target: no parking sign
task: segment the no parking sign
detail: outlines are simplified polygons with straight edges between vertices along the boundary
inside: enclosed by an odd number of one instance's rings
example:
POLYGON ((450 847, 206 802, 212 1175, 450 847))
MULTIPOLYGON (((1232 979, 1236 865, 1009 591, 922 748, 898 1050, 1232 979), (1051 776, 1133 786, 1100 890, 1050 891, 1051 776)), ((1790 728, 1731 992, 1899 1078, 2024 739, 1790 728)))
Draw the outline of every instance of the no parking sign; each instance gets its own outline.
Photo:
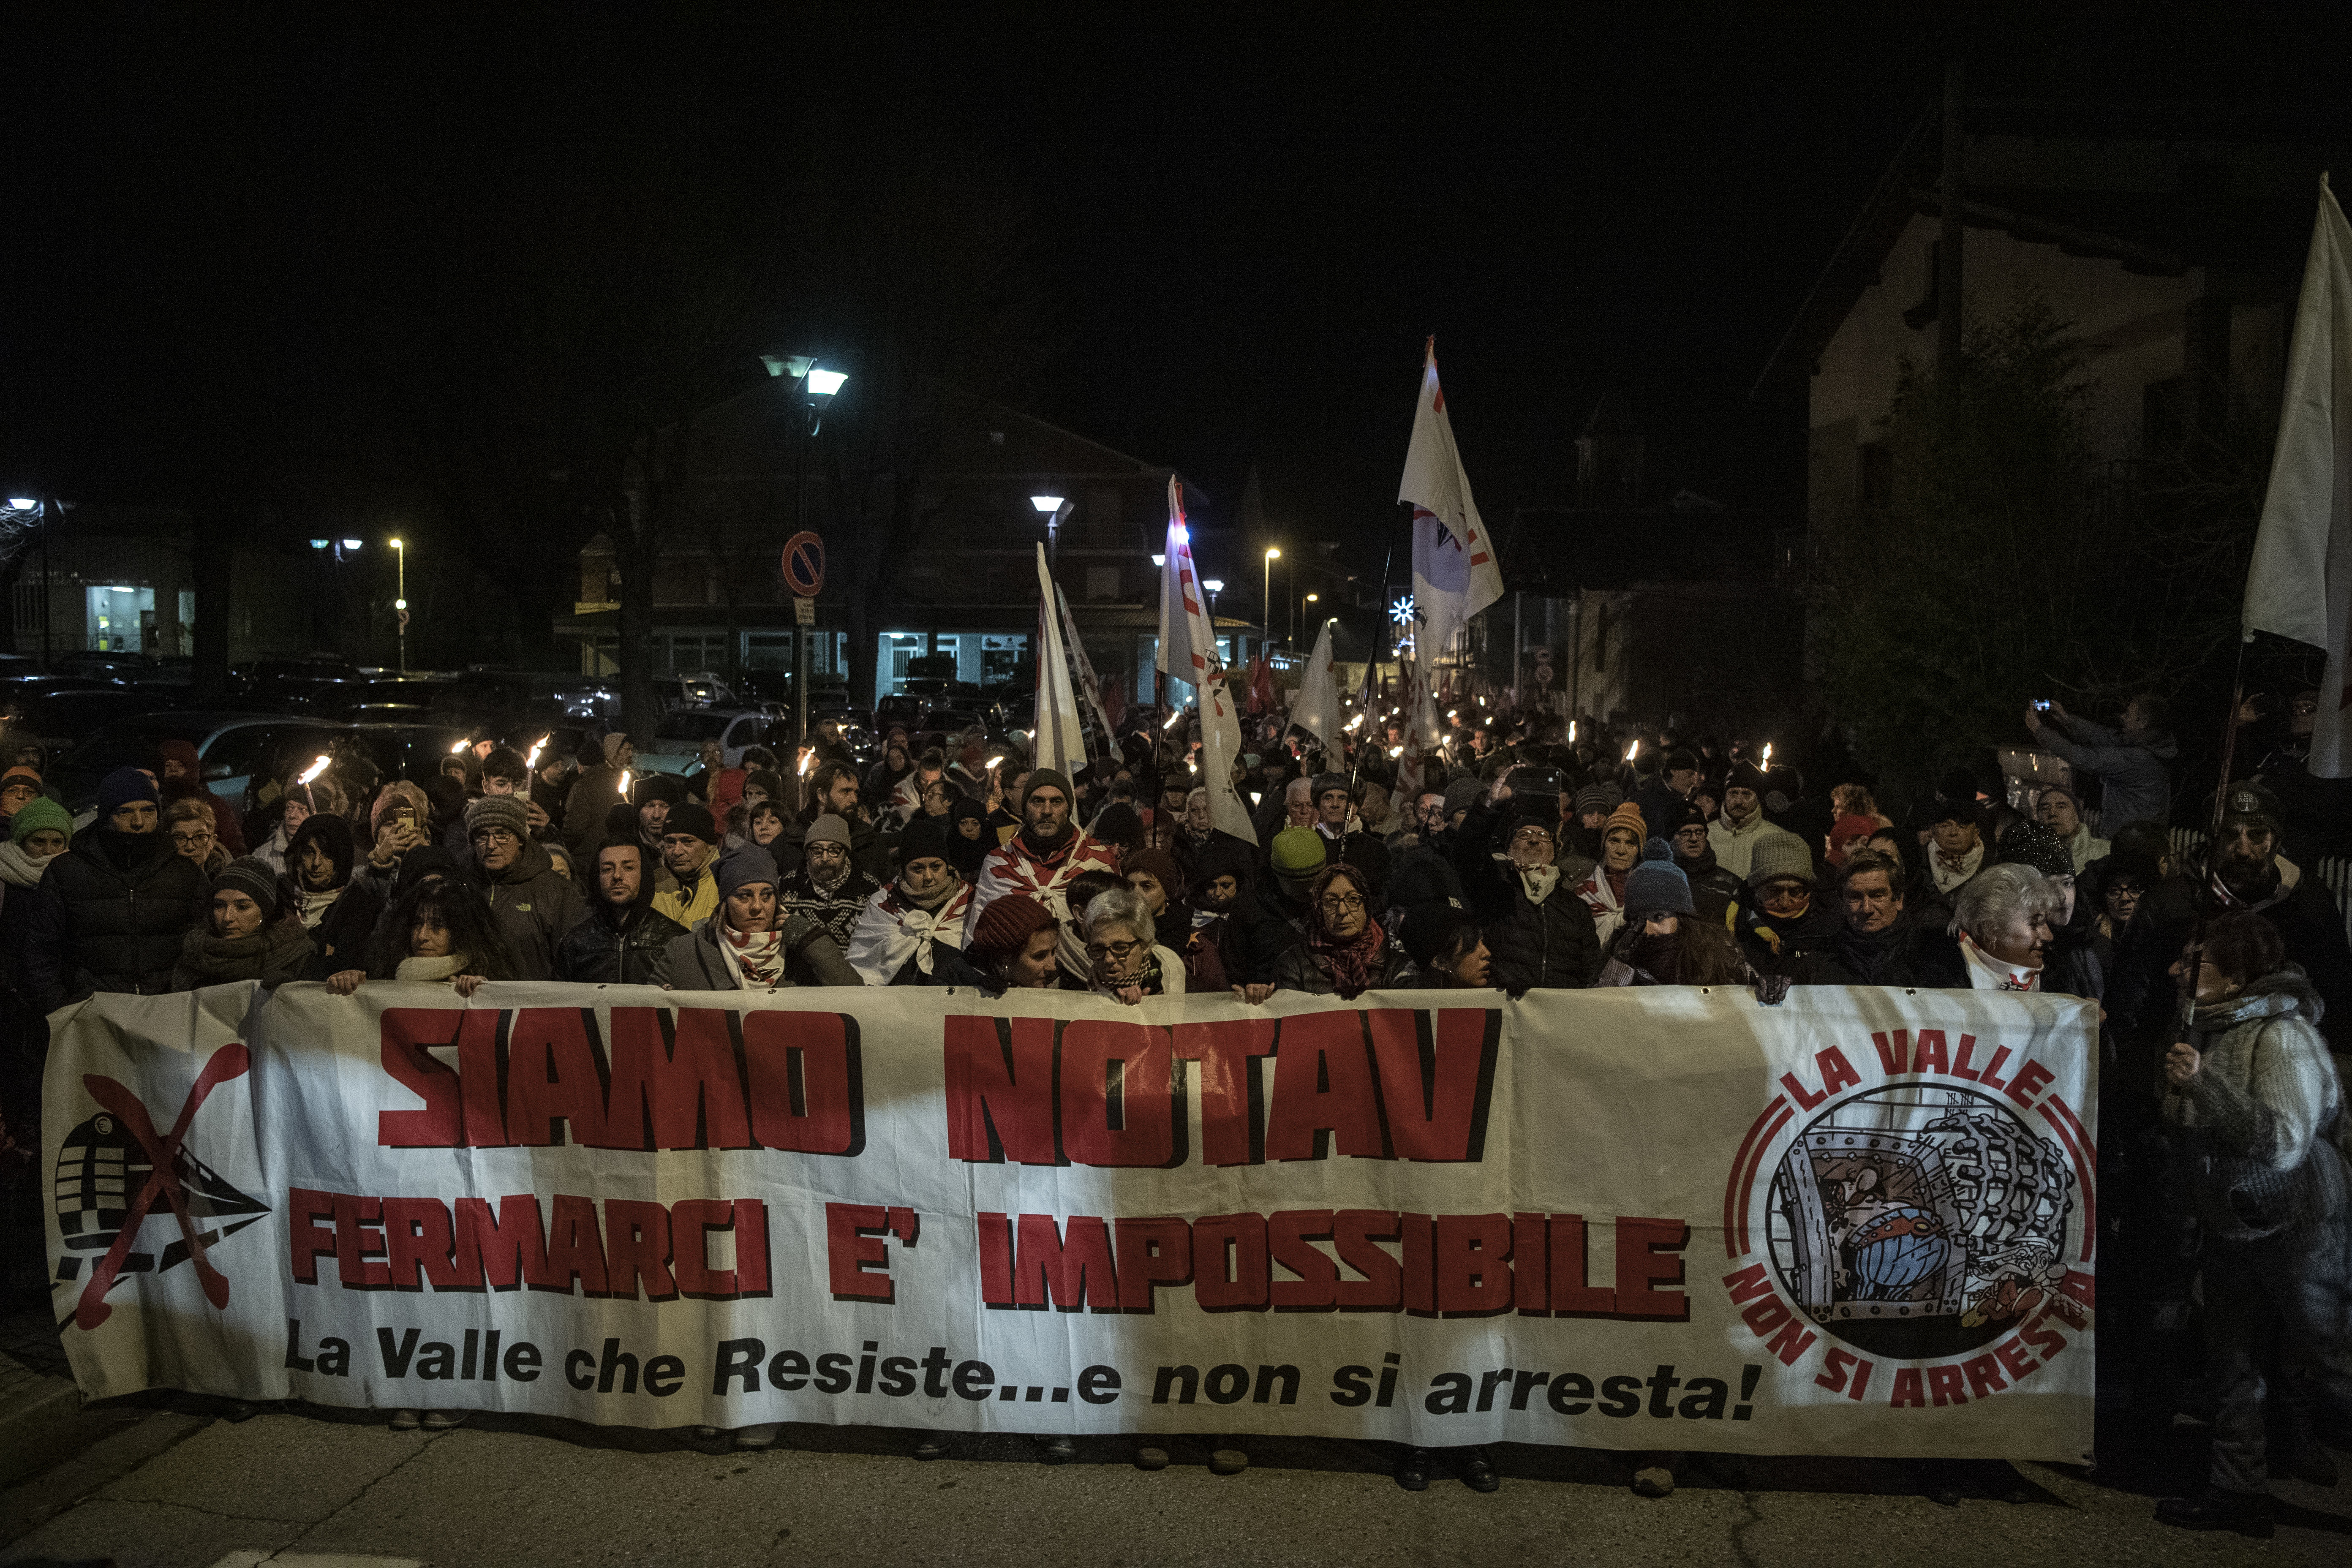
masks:
POLYGON ((782 555, 782 571, 786 584, 795 595, 812 599, 821 592, 825 567, 824 547, 819 535, 804 531, 794 534, 784 545, 782 555))

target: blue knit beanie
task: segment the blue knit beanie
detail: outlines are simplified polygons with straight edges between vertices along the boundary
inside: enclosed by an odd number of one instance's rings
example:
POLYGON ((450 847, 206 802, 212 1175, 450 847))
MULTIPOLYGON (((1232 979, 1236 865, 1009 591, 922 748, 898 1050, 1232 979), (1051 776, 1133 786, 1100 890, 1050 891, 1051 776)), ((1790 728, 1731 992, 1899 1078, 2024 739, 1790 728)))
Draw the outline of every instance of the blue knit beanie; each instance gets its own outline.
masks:
POLYGON ((101 819, 126 804, 142 801, 151 804, 161 804, 157 783, 143 771, 131 767, 121 767, 106 775, 99 788, 97 803, 101 819))
POLYGON ((1662 838, 1648 839, 1640 860, 1626 875, 1623 906, 1627 924, 1637 924, 1652 915, 1669 913, 1692 917, 1696 912, 1687 877, 1674 862, 1672 847, 1662 838))

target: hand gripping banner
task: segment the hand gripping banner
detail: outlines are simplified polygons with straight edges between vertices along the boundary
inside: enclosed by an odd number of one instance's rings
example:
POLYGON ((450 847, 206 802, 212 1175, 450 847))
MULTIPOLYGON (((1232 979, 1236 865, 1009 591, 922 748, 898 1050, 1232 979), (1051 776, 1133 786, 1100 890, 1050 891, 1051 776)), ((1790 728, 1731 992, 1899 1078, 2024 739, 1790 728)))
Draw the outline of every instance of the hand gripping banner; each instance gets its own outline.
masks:
POLYGON ((2090 1449, 2095 1305, 2094 1008, 2073 999, 2003 994, 1811 988, 1771 1008, 1738 988, 1376 993, 1362 998, 1163 999, 1129 1009, 1087 995, 903 989, 685 994, 616 986, 487 985, 468 1003, 444 987, 387 983, 346 998, 310 984, 91 1000, 55 1016, 47 1089, 55 1308, 79 1384, 94 1397, 160 1385, 334 1405, 502 1409, 651 1426, 814 1420, 961 1431, 1324 1434, 1441 1445, 1507 1440, 1605 1447, 2079 1459, 2090 1449))

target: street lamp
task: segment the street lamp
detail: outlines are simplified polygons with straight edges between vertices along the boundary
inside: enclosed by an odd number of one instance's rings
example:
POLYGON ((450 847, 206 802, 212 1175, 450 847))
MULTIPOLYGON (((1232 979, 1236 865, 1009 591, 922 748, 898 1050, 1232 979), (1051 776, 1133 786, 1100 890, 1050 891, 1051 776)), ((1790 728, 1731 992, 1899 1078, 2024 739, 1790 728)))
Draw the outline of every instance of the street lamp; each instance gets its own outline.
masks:
MULTIPOLYGON (((823 413, 848 379, 846 373, 824 369, 818 365, 815 356, 766 353, 758 356, 772 377, 794 379, 800 384, 805 412, 799 445, 797 470, 797 531, 806 531, 806 460, 809 444, 820 429, 823 413)), ((809 646, 804 628, 796 623, 794 629, 794 680, 797 712, 796 742, 804 743, 808 730, 809 646)))
POLYGON ((396 591, 395 606, 397 617, 399 644, 399 671, 404 678, 406 674, 405 635, 409 620, 404 587, 404 543, 395 536, 388 542, 395 552, 396 567, 396 591))
POLYGON ((1281 556, 1280 549, 1270 547, 1264 552, 1264 573, 1262 589, 1262 644, 1270 638, 1270 581, 1271 563, 1281 556))
POLYGON ((1052 494, 1038 494, 1029 497, 1030 502, 1037 512, 1045 517, 1048 534, 1049 573, 1055 563, 1058 526, 1074 509, 1075 503, 1059 495, 1052 494))
MULTIPOLYGON (((1294 646, 1297 638, 1297 607, 1294 604, 1291 639, 1294 646)), ((1304 596, 1304 602, 1310 605, 1319 603, 1319 595, 1311 592, 1304 596)))
POLYGON ((1202 586, 1208 595, 1210 625, 1213 646, 1217 643, 1215 626, 1216 600, 1224 584, 1222 579, 1202 579, 1202 586))

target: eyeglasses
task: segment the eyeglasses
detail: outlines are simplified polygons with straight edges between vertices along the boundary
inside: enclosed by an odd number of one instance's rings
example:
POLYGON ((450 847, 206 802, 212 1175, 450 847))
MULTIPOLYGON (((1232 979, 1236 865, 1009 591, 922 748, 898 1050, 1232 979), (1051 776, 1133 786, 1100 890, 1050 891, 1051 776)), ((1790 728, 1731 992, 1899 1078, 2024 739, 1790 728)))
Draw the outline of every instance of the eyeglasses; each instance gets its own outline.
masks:
POLYGON ((1322 909, 1335 912, 1342 912, 1353 910, 1360 910, 1365 907, 1365 900, 1360 894, 1326 895, 1320 901, 1322 909))
POLYGON ((493 847, 503 845, 510 846, 519 844, 521 840, 509 828, 485 827, 475 831, 470 837, 472 842, 478 845, 487 842, 493 847))
POLYGON ((215 836, 209 831, 197 830, 190 832, 173 832, 171 837, 175 846, 184 848, 198 847, 211 841, 215 836))
POLYGON ((1129 940, 1117 942, 1089 942, 1085 950, 1090 959, 1098 962, 1108 956, 1123 963, 1144 945, 1139 941, 1129 940))

